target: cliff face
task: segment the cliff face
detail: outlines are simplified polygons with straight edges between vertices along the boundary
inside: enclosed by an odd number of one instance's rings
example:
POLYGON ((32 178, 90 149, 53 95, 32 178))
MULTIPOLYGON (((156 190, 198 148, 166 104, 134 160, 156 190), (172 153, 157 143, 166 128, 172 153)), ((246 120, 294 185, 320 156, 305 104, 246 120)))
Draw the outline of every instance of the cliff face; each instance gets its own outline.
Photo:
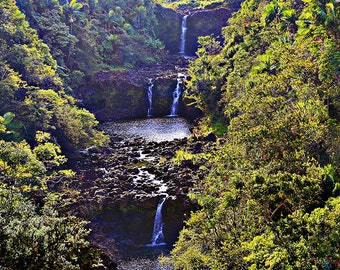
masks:
POLYGON ((156 5, 155 10, 155 14, 158 21, 157 27, 155 28, 157 37, 164 42, 166 50, 168 50, 172 54, 177 54, 179 51, 180 42, 181 26, 182 15, 171 9, 165 8, 160 5, 156 5))
POLYGON ((139 85, 131 81, 127 73, 120 71, 114 71, 112 72, 99 72, 94 74, 87 80, 87 84, 76 92, 77 97, 80 99, 85 107, 95 114, 96 118, 101 122, 133 118, 140 118, 145 117, 148 104, 146 93, 139 85))
POLYGON ((221 28, 227 25, 227 20, 231 17, 232 11, 228 9, 224 8, 218 8, 220 9, 206 10, 201 10, 195 11, 187 17, 187 23, 186 48, 187 55, 194 55, 197 49, 198 45, 197 41, 199 36, 203 36, 212 35, 216 37, 221 37, 221 28))
MULTIPOLYGON (((197 40, 199 36, 204 36, 208 35, 221 36, 221 28, 227 25, 227 21, 231 16, 232 10, 224 8, 216 8, 218 9, 200 10, 187 10, 181 13, 188 14, 187 23, 186 46, 185 52, 189 55, 195 55, 198 45, 197 40)), ((155 9, 155 14, 159 22, 156 28, 156 34, 158 38, 164 42, 166 48, 170 53, 175 54, 179 53, 182 20, 183 14, 178 13, 173 10, 164 8, 159 5, 157 5, 155 9)))
MULTIPOLYGON (((152 111, 152 117, 163 117, 170 114, 173 100, 173 93, 176 87, 178 72, 184 73, 188 63, 187 57, 178 57, 180 43, 181 29, 183 14, 178 13, 173 10, 164 8, 159 5, 155 6, 155 13, 159 23, 156 28, 156 34, 159 39, 163 41, 167 50, 173 55, 167 60, 149 67, 142 67, 136 70, 124 71, 97 72, 87 79, 85 85, 77 90, 75 94, 82 102, 85 107, 95 114, 96 118, 101 122, 130 119, 146 118, 148 112, 149 105, 148 94, 148 87, 151 78, 153 84, 152 111)), ((199 36, 211 35, 218 36, 221 34, 221 28, 227 24, 227 20, 231 15, 232 11, 225 8, 219 8, 208 10, 186 10, 185 13, 188 14, 187 23, 187 30, 185 51, 187 55, 195 55, 198 46, 197 41, 199 36)), ((182 98, 179 103, 178 112, 179 115, 191 120, 199 116, 200 112, 192 107, 187 107, 182 98)))
MULTIPOLYGON (((165 74, 160 74, 156 77, 148 77, 147 74, 140 74, 140 78, 132 77, 131 72, 123 71, 115 71, 111 72, 100 72, 93 74, 91 78, 88 78, 86 85, 76 91, 76 95, 85 107, 95 114, 96 118, 101 122, 143 118, 147 116, 149 105, 148 94, 149 78, 152 78, 153 87, 152 92, 152 117, 163 117, 169 115, 171 110, 171 106, 173 101, 173 93, 176 87, 177 81, 177 73, 174 72, 165 74)), ((198 116, 199 111, 186 106, 185 102, 182 99, 179 103, 178 114, 188 119, 193 119, 198 116)))

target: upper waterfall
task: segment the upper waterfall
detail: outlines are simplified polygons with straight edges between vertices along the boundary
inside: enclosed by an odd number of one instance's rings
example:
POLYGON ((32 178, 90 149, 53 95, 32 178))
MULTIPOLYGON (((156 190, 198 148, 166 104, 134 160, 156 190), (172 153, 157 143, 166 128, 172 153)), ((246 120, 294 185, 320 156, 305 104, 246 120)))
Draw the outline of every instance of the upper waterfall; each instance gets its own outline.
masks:
POLYGON ((181 54, 185 54, 186 37, 187 27, 187 19, 188 15, 184 15, 182 19, 181 29, 180 46, 179 50, 180 49, 179 53, 181 54))

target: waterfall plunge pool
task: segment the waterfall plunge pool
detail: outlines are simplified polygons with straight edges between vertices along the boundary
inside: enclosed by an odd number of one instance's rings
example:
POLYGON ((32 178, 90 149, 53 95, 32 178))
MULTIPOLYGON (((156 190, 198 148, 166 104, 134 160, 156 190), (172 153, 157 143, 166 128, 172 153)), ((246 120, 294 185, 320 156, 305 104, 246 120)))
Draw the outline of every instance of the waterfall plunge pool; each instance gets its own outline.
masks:
POLYGON ((102 125, 103 130, 109 134, 115 134, 124 136, 130 138, 141 137, 147 141, 152 141, 156 142, 169 141, 186 138, 191 136, 188 122, 184 118, 176 117, 168 117, 166 118, 152 118, 136 120, 120 122, 109 122, 102 125))
POLYGON ((179 232, 183 225, 182 221, 184 217, 179 207, 184 203, 180 201, 174 201, 170 199, 164 200, 162 199, 158 202, 157 209, 143 209, 143 207, 135 205, 130 205, 131 209, 127 212, 120 209, 103 209, 102 213, 93 221, 97 224, 97 228, 101 226, 101 231, 104 241, 112 242, 119 252, 118 270, 168 270, 168 267, 161 267, 158 262, 158 256, 168 256, 177 238, 179 232), (160 231, 164 234, 162 239, 158 243, 156 238, 160 231), (160 206, 164 206, 163 210, 160 206))

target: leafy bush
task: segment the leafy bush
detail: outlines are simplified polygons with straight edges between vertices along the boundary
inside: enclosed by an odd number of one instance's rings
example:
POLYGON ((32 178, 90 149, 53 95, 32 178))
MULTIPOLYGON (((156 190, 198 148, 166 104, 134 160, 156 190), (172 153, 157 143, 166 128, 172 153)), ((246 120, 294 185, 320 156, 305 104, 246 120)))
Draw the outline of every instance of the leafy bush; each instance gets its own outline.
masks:
POLYGON ((31 131, 38 130, 49 132, 58 139, 58 142, 66 149, 85 148, 92 145, 99 145, 107 141, 107 138, 103 132, 97 131, 93 128, 98 124, 93 114, 84 109, 80 109, 75 106, 72 98, 66 96, 62 97, 57 93, 51 90, 39 90, 30 93, 25 102, 28 115, 28 124, 32 127, 31 131))
POLYGON ((20 194, 0 183, 0 251, 1 255, 0 260, 0 266, 14 269, 89 269, 95 261, 94 258, 95 251, 91 249, 89 243, 84 239, 89 234, 89 230, 85 228, 86 223, 73 216, 63 217, 49 206, 41 207, 37 208, 32 202, 28 201, 20 194))

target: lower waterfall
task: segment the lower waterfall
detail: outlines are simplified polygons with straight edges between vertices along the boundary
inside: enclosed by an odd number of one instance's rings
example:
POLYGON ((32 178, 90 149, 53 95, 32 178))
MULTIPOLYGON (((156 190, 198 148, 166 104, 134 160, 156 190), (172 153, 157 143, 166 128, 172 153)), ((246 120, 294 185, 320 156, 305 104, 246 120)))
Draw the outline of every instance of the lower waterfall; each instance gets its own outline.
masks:
POLYGON ((147 113, 147 117, 151 117, 152 115, 152 109, 153 111, 152 104, 152 100, 153 90, 153 86, 152 79, 149 79, 148 91, 148 95, 149 107, 147 113))
POLYGON ((183 80, 187 77, 184 74, 178 73, 177 78, 177 84, 175 89, 173 93, 173 100, 171 108, 171 111, 169 116, 178 116, 178 109, 179 101, 181 96, 183 80))
POLYGON ((151 240, 151 244, 146 245, 148 246, 152 246, 151 247, 166 245, 166 244, 164 241, 164 235, 163 230, 164 224, 162 218, 162 211, 163 205, 166 199, 166 197, 163 197, 158 204, 156 212, 154 221, 154 225, 153 232, 151 240))

